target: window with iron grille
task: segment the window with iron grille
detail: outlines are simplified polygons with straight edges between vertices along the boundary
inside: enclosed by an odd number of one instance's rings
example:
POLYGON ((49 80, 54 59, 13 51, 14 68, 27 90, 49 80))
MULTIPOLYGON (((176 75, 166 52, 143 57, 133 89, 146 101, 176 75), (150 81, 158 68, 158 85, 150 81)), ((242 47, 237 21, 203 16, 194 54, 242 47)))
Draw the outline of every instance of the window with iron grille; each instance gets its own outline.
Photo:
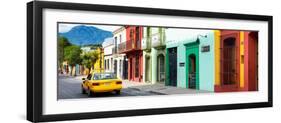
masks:
POLYGON ((109 64, 109 59, 107 59, 107 69, 110 69, 109 64))
POLYGON ((120 33, 119 38, 120 39, 119 42, 120 44, 122 40, 122 35, 120 33))
POLYGON ((121 70, 122 60, 119 60, 119 72, 121 76, 121 70))
POLYGON ((131 41, 133 38, 133 33, 134 33, 133 29, 130 29, 130 35, 129 36, 131 41))
POLYGON ((114 37, 114 45, 117 46, 117 37, 114 37))
POLYGON ((160 54, 158 57, 158 70, 157 68, 158 74, 158 81, 162 81, 161 82, 165 81, 165 66, 164 68, 165 64, 165 58, 163 54, 160 54))
POLYGON ((138 77, 139 75, 139 57, 140 56, 136 55, 136 57, 135 61, 136 59, 135 64, 135 77, 138 77))
POLYGON ((139 35, 140 37, 139 33, 140 34, 139 31, 140 31, 138 26, 137 28, 136 26, 136 31, 135 35, 136 41, 139 41, 139 35))
POLYGON ((105 58, 104 63, 105 63, 104 66, 105 70, 107 70, 107 65, 106 67, 107 63, 105 58))
POLYGON ((237 74, 236 61, 237 63, 236 56, 236 44, 235 46, 236 39, 234 38, 228 38, 224 40, 223 41, 223 47, 221 49, 222 58, 221 59, 221 76, 222 84, 225 85, 229 85, 236 84, 237 78, 237 74))
POLYGON ((189 72, 188 78, 189 82, 189 88, 195 89, 196 87, 196 55, 194 54, 190 54, 189 57, 189 62, 188 67, 189 65, 188 69, 189 68, 188 72, 189 72))
POLYGON ((117 72, 117 60, 114 60, 114 73, 116 76, 117 72))

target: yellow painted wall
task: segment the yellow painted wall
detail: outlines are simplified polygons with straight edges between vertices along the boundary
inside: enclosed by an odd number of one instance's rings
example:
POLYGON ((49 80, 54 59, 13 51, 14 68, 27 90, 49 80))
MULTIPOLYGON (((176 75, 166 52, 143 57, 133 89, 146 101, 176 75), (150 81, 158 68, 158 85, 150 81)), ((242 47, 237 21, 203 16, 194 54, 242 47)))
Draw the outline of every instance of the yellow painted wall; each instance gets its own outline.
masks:
POLYGON ((94 66, 94 70, 90 72, 95 72, 93 73, 99 72, 97 73, 102 72, 104 72, 104 53, 102 49, 101 48, 97 48, 96 51, 97 51, 99 55, 98 54, 98 59, 95 63, 94 66))
MULTIPOLYGON (((221 65, 220 60, 220 42, 221 38, 220 40, 221 32, 219 30, 215 30, 215 85, 219 85, 221 84, 220 79, 220 63, 221 65)), ((244 43, 245 33, 244 31, 240 31, 240 87, 243 88, 245 83, 244 76, 244 64, 242 60, 243 60, 245 59, 241 57, 245 57, 244 54, 244 43)))
POLYGON ((90 72, 91 71, 87 68, 85 68, 83 72, 84 75, 88 75, 90 72))
POLYGON ((244 37, 245 33, 244 31, 240 31, 240 88, 243 88, 244 86, 244 62, 246 62, 241 60, 245 60, 244 57, 245 59, 244 52, 244 45, 245 35, 244 37))
POLYGON ((215 85, 220 85, 221 81, 220 83, 220 38, 221 32, 219 30, 215 30, 215 56, 214 54, 215 58, 215 85))

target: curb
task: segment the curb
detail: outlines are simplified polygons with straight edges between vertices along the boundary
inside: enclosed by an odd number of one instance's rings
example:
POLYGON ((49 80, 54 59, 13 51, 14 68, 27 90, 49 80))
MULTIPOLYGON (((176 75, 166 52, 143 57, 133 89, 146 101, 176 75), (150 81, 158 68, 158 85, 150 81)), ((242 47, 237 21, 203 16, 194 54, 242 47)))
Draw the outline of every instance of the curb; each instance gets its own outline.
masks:
POLYGON ((169 94, 159 92, 153 91, 148 91, 148 92, 160 95, 167 95, 169 94))
POLYGON ((128 87, 129 89, 138 90, 136 91, 141 91, 141 89, 132 87, 128 87))

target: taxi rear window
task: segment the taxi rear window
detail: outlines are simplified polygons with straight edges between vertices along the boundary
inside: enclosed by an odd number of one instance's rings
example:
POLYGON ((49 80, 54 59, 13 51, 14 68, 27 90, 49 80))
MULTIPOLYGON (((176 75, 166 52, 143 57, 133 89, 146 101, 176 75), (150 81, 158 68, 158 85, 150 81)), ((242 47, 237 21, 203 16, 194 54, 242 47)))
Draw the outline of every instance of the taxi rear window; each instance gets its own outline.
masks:
POLYGON ((116 79, 117 78, 115 74, 111 73, 99 73, 97 74, 93 74, 95 75, 91 78, 94 80, 99 80, 112 79, 116 79))

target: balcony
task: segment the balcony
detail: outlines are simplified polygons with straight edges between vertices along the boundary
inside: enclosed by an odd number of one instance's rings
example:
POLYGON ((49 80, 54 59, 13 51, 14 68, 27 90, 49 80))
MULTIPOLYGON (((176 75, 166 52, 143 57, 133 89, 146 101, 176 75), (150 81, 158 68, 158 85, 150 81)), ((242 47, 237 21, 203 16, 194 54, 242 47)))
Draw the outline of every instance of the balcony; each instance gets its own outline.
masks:
POLYGON ((165 46, 164 35, 163 37, 160 33, 156 33, 152 35, 151 38, 151 43, 152 47, 156 47, 165 46))
POLYGON ((151 40, 148 38, 144 37, 142 40, 142 49, 145 50, 150 50, 151 48, 151 40))
POLYGON ((122 53, 126 51, 126 42, 121 42, 123 43, 118 44, 118 53, 122 53))
POLYGON ((118 48, 117 47, 113 47, 112 50, 112 54, 117 54, 118 52, 118 48))
POLYGON ((125 42, 123 42, 118 45, 118 53, 122 53, 136 50, 141 50, 141 41, 136 41, 136 42, 133 40, 128 40, 125 42))

